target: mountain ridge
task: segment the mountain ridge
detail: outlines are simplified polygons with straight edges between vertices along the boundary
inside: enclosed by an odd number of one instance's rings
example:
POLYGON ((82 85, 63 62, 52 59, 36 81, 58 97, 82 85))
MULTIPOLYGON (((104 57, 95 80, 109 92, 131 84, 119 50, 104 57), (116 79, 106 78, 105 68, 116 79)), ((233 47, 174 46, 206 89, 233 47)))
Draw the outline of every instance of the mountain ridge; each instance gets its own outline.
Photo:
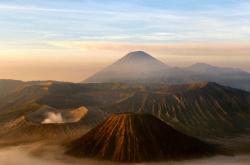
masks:
POLYGON ((247 132, 248 128, 250 128, 250 123, 248 119, 250 116, 250 93, 242 90, 222 86, 216 83, 200 83, 198 84, 177 85, 166 87, 163 86, 158 89, 152 89, 152 91, 141 91, 135 93, 128 98, 120 102, 103 108, 104 111, 110 111, 113 113, 127 111, 137 113, 147 113, 152 114, 158 118, 170 124, 179 130, 188 134, 204 137, 204 135, 208 137, 211 136, 223 136, 227 135, 229 136, 240 133, 247 132))
MULTIPOLYGON (((4 124, 15 120, 21 116, 27 117, 32 116, 33 120, 38 121, 38 125, 46 118, 42 117, 48 112, 60 112, 65 110, 69 112, 74 109, 84 106, 88 109, 87 115, 81 119, 79 127, 89 126, 92 127, 104 120, 105 117, 109 116, 113 113, 124 112, 139 112, 148 113, 153 115, 180 131, 193 136, 202 137, 219 137, 235 135, 245 133, 249 130, 250 126, 249 118, 250 116, 250 93, 242 90, 233 88, 210 82, 203 82, 188 84, 166 85, 168 84, 125 84, 125 83, 81 84, 58 82, 24 82, 14 87, 4 91, 9 95, 4 99, 0 99, 0 127, 3 131, 7 129, 3 128, 4 124), (40 111, 40 107, 53 107, 44 111, 40 111)), ((29 123, 25 123, 24 127, 15 127, 7 132, 11 131, 10 135, 16 135, 21 136, 22 130, 28 129, 27 133, 31 134, 30 130, 36 132, 36 127, 30 127, 29 123)), ((70 125, 65 123, 61 123, 61 125, 70 125)), ((42 123, 42 128, 46 128, 42 123)), ((66 129, 69 127, 60 127, 66 129)))
POLYGON ((153 83, 166 84, 171 85, 178 84, 193 83, 203 81, 212 82, 216 82, 220 84, 250 91, 250 73, 236 68, 229 68, 219 67, 204 63, 197 63, 185 68, 171 67, 164 63, 158 60, 147 53, 142 51, 135 51, 129 53, 123 57, 107 67, 86 79, 82 83, 139 83, 146 83, 144 84, 153 83))

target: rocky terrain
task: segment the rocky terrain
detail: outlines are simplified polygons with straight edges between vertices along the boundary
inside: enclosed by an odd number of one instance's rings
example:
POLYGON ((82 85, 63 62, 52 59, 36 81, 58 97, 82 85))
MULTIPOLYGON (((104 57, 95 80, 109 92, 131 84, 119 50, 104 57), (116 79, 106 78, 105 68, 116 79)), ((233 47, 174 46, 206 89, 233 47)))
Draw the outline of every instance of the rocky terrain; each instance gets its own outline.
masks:
POLYGON ((107 117, 118 112, 137 112, 151 114, 170 125, 176 129, 189 135, 203 138, 206 137, 217 137, 234 136, 249 133, 250 124, 249 120, 250 112, 249 108, 250 106, 250 94, 245 91, 223 86, 216 83, 206 83, 208 82, 179 85, 147 84, 130 84, 114 83, 92 84, 77 84, 71 83, 46 81, 48 82, 19 82, 8 89, 4 88, 5 98, 0 100, 0 120, 1 126, 0 137, 4 139, 12 139, 18 136, 22 139, 26 139, 34 134, 34 139, 41 139, 44 137, 63 137, 69 133, 69 135, 76 133, 80 135, 99 124, 107 117), (80 130, 84 130, 81 134, 80 130))
POLYGON ((172 86, 167 87, 167 86, 157 87, 159 88, 147 91, 137 92, 130 97, 120 102, 104 108, 104 111, 121 112, 127 111, 153 114, 160 119, 170 124, 176 128, 189 134, 197 136, 222 136, 233 135, 239 133, 248 133, 250 126, 249 117, 250 119, 250 97, 249 93, 241 90, 225 87, 215 83, 195 83, 197 84, 192 84, 172 86))

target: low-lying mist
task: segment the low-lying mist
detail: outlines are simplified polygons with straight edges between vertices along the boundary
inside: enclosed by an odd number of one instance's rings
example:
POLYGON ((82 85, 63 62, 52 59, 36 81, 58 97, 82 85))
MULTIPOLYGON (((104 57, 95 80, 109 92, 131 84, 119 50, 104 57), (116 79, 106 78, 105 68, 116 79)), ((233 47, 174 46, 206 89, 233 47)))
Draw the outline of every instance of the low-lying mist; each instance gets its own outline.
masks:
MULTIPOLYGON (((44 145, 40 143, 32 144, 11 147, 5 147, 0 149, 0 164, 3 165, 17 165, 15 164, 22 165, 96 165, 103 164, 101 165, 120 164, 111 162, 103 161, 102 162, 93 160, 85 159, 77 159, 73 158, 63 155, 64 151, 62 147, 51 145, 44 145)), ((209 158, 197 160, 192 160, 176 162, 171 161, 167 162, 153 163, 140 163, 143 165, 165 165, 163 164, 172 165, 216 165, 249 165, 250 161, 250 155, 241 155, 239 156, 230 157, 224 156, 220 156, 209 158)))

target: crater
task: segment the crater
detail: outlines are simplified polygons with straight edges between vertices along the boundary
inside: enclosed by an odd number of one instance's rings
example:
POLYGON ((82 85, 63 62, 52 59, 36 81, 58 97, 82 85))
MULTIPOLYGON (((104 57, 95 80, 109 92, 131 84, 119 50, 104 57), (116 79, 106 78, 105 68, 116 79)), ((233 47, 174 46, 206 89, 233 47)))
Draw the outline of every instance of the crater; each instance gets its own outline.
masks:
POLYGON ((87 114, 88 113, 88 109, 86 107, 82 106, 78 108, 72 109, 57 109, 46 105, 44 106, 43 106, 39 109, 36 111, 29 114, 26 118, 29 121, 38 124, 43 124, 62 123, 74 123, 79 121, 84 118, 87 114))

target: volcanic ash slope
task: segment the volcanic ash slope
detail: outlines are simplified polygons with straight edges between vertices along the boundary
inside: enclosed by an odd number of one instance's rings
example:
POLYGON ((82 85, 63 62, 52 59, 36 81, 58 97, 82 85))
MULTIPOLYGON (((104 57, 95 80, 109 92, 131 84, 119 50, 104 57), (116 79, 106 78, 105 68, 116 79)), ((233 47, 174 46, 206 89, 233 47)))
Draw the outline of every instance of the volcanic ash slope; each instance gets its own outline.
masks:
POLYGON ((80 138, 72 142, 68 147, 67 154, 77 157, 84 158, 88 157, 92 158, 124 162, 139 162, 163 160, 183 159, 188 158, 194 158, 202 156, 207 156, 213 154, 215 150, 213 146, 207 143, 186 135, 177 131, 152 115, 146 114, 123 113, 119 114, 114 114, 107 119, 101 124, 80 138))

